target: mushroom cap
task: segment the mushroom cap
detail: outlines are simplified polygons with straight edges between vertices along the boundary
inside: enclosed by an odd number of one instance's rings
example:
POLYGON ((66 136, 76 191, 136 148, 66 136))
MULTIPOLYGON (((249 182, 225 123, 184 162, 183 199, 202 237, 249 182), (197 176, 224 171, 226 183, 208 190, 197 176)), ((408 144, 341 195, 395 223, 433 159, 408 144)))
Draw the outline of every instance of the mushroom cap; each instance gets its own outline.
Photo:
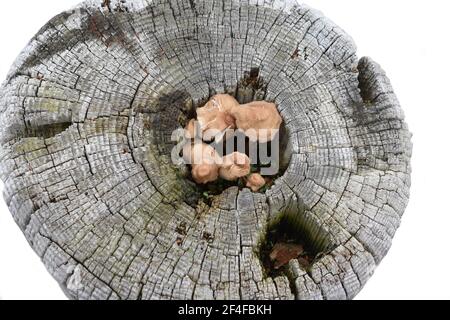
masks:
POLYGON ((209 141, 213 139, 217 135, 229 128, 235 128, 235 121, 230 112, 233 107, 239 106, 239 104, 235 98, 226 94, 219 94, 214 96, 207 102, 205 106, 197 109, 197 119, 200 125, 204 140, 209 141))
POLYGON ((255 101, 250 103, 233 107, 231 114, 235 120, 236 127, 241 130, 253 141, 258 141, 264 143, 273 140, 281 125, 282 119, 274 103, 263 101, 255 101))
POLYGON ((214 148, 211 146, 202 142, 198 142, 191 144, 186 144, 183 148, 183 157, 186 163, 194 165, 205 164, 214 164, 216 165, 220 163, 221 159, 214 148))
POLYGON ((202 139, 205 141, 210 141, 217 137, 221 137, 223 132, 228 129, 234 129, 235 125, 234 118, 230 114, 223 112, 217 112, 215 118, 211 121, 205 124, 201 124, 202 139))
POLYGON ((193 165, 192 168, 192 176, 195 182, 199 184, 204 184, 215 181, 218 179, 219 175, 219 168, 217 165, 213 164, 201 164, 199 165, 193 165))
POLYGON ((217 163, 220 161, 220 157, 217 154, 214 148, 209 145, 202 143, 195 143, 193 144, 186 144, 183 149, 183 157, 186 162, 187 163, 192 165, 192 175, 195 182, 199 184, 205 184, 217 180, 219 175, 219 167, 217 163))
POLYGON ((248 176, 247 180, 246 187, 250 188, 253 192, 256 192, 260 190, 266 183, 265 179, 258 173, 254 173, 249 176, 248 176))
POLYGON ((219 94, 212 96, 205 106, 206 107, 215 107, 220 110, 218 111, 225 112, 230 112, 233 107, 238 106, 240 105, 238 101, 232 96, 228 94, 219 94))
POLYGON ((242 153, 235 152, 222 158, 222 163, 219 171, 220 177, 226 180, 230 181, 234 181, 249 174, 250 172, 250 160, 248 156, 242 153))

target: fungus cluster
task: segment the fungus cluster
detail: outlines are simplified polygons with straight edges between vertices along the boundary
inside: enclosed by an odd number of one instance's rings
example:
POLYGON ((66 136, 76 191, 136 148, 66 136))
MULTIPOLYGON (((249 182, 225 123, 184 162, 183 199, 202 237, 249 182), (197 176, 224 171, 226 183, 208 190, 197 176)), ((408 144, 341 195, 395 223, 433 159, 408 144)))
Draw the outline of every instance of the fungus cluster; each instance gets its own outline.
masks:
POLYGON ((253 142, 266 143, 273 140, 281 125, 282 119, 274 103, 263 101, 256 101, 242 105, 233 97, 227 94, 216 94, 204 106, 196 109, 197 119, 191 119, 185 128, 185 137, 189 142, 183 147, 183 159, 192 166, 192 179, 199 184, 205 184, 213 182, 221 178, 227 181, 236 181, 242 178, 247 188, 257 193, 267 182, 260 173, 251 173, 251 159, 244 153, 237 151, 221 157, 209 143, 213 141, 228 140, 227 134, 230 130, 240 130, 253 142))

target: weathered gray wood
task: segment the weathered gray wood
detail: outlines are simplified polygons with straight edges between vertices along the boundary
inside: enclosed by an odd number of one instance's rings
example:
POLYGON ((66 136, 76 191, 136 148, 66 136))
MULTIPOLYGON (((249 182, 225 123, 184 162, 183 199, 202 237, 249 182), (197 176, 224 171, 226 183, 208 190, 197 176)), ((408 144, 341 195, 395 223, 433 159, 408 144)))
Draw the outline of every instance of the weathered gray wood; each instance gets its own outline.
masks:
POLYGON ((50 272, 71 299, 351 299, 359 292, 387 252, 406 206, 409 197, 411 142, 402 112, 389 81, 382 69, 368 57, 358 60, 353 42, 344 32, 316 11, 291 1, 234 0, 106 1, 85 1, 75 10, 58 15, 39 31, 16 61, 1 89, 0 109, 1 177, 5 184, 4 197, 17 223, 50 272), (195 188, 170 161, 170 134, 186 111, 215 92, 234 92, 245 103, 252 93, 236 84, 252 68, 260 68, 260 74, 267 82, 267 92, 258 91, 255 98, 276 102, 284 119, 292 153, 288 169, 264 195, 233 187, 215 198, 211 206, 190 200, 195 188), (287 208, 295 208, 293 217, 316 246, 334 248, 306 271, 294 260, 289 263, 289 277, 266 278, 257 253, 268 223, 287 208))

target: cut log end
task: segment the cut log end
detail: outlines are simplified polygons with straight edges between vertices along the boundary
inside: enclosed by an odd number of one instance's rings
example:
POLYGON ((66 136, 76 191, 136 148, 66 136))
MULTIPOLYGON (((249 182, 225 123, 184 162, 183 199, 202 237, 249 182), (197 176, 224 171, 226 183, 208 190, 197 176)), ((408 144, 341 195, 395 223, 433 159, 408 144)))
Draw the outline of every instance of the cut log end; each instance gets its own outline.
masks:
POLYGON ((411 137, 401 109, 388 78, 380 66, 369 58, 357 59, 355 45, 346 34, 318 12, 301 5, 279 5, 279 0, 257 5, 236 1, 196 0, 187 6, 180 0, 171 2, 170 8, 159 2, 86 1, 75 9, 57 16, 39 31, 14 64, 0 91, 1 178, 5 183, 4 196, 13 217, 49 271, 71 299, 350 299, 361 290, 389 249, 408 201, 410 182, 411 137), (231 94, 242 104, 263 100, 275 103, 283 121, 280 132, 280 171, 258 192, 252 192, 243 181, 201 185, 195 183, 186 167, 172 161, 174 130, 185 127, 195 115, 195 110, 217 93, 231 94))

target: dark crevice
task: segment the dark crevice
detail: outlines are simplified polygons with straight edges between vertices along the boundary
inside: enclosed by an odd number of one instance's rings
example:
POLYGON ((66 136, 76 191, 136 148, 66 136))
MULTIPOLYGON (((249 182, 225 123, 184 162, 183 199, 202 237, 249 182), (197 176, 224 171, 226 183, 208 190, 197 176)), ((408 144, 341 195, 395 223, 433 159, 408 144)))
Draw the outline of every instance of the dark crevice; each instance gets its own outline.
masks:
POLYGON ((111 8, 111 0, 103 0, 102 4, 101 5, 102 7, 107 9, 110 13, 112 11, 111 8))
POLYGON ((274 278, 280 276, 286 276, 289 281, 292 292, 296 293, 294 279, 291 271, 289 267, 289 261, 296 259, 300 267, 309 273, 313 264, 336 247, 329 234, 317 221, 302 203, 298 203, 292 202, 269 223, 266 231, 258 249, 258 255, 262 265, 266 277, 274 278))
POLYGON ((368 62, 366 58, 360 59, 357 68, 358 72, 358 87, 360 91, 360 95, 364 103, 369 106, 377 98, 373 96, 373 75, 368 68, 368 62))
POLYGON ((43 138, 45 139, 53 137, 67 130, 72 124, 71 122, 64 122, 62 123, 56 123, 39 126, 36 126, 32 127, 29 125, 27 126, 25 134, 22 136, 25 138, 34 137, 43 138))
POLYGON ((249 71, 244 72, 244 76, 239 82, 236 88, 234 95, 237 100, 242 104, 248 103, 252 101, 263 100, 265 99, 267 90, 268 84, 265 80, 260 74, 260 68, 256 67, 252 67, 249 71))
POLYGON ((189 0, 189 3, 192 10, 198 15, 196 7, 196 4, 194 0, 189 0))

